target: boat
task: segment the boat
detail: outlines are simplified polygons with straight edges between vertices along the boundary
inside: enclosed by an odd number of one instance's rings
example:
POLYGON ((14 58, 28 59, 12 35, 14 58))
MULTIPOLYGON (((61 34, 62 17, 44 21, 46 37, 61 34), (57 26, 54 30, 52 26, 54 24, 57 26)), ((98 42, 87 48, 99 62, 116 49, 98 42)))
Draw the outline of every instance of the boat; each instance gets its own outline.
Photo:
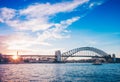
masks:
POLYGON ((93 62, 93 65, 102 65, 101 61, 99 60, 95 60, 97 61, 93 62))

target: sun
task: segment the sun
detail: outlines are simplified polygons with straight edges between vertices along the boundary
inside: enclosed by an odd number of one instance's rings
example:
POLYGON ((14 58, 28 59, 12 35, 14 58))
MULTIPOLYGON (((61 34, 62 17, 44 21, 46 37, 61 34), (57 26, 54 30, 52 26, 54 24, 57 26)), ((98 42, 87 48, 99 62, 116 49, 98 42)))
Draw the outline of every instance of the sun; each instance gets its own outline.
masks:
POLYGON ((17 60, 19 58, 17 57, 19 56, 16 55, 12 56, 13 61, 14 60, 17 60))

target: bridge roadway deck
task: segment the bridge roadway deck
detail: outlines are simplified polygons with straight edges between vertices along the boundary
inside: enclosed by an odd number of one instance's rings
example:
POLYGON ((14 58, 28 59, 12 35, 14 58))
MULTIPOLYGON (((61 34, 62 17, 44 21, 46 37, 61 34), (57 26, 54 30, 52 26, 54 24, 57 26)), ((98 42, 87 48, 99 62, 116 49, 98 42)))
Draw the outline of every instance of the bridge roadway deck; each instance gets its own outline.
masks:
MULTIPOLYGON (((55 55, 19 55, 17 56, 24 57, 55 57, 55 55)), ((15 55, 13 55, 3 55, 3 57, 11 57, 15 55)))
MULTIPOLYGON (((55 55, 19 55, 17 56, 24 57, 55 57, 55 55)), ((62 57, 97 57, 99 56, 93 56, 81 55, 71 55, 73 56, 62 55, 62 57)), ((14 55, 3 55, 3 57, 12 57, 14 55)), ((98 57, 100 58, 104 58, 101 56, 98 57)))

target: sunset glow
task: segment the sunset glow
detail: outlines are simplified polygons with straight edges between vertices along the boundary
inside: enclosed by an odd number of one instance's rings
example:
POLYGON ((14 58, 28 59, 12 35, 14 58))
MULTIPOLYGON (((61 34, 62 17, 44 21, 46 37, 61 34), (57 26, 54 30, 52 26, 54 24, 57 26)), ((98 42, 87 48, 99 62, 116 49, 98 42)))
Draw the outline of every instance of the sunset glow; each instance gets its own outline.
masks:
POLYGON ((12 58, 13 60, 17 60, 18 58, 18 56, 17 55, 13 55, 12 58))

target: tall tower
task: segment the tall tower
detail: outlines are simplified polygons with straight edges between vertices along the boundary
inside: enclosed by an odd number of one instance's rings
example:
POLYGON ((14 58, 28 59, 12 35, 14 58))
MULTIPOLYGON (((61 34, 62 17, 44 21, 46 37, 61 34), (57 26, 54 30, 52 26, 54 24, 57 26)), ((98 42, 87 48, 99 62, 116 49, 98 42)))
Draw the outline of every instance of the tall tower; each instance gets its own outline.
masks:
POLYGON ((17 52, 17 57, 18 55, 18 50, 17 52))
POLYGON ((56 52, 55 50, 55 55, 57 63, 58 62, 62 62, 61 53, 60 49, 59 51, 58 49, 56 52))
POLYGON ((113 62, 115 63, 116 62, 116 58, 115 54, 112 54, 113 62))

